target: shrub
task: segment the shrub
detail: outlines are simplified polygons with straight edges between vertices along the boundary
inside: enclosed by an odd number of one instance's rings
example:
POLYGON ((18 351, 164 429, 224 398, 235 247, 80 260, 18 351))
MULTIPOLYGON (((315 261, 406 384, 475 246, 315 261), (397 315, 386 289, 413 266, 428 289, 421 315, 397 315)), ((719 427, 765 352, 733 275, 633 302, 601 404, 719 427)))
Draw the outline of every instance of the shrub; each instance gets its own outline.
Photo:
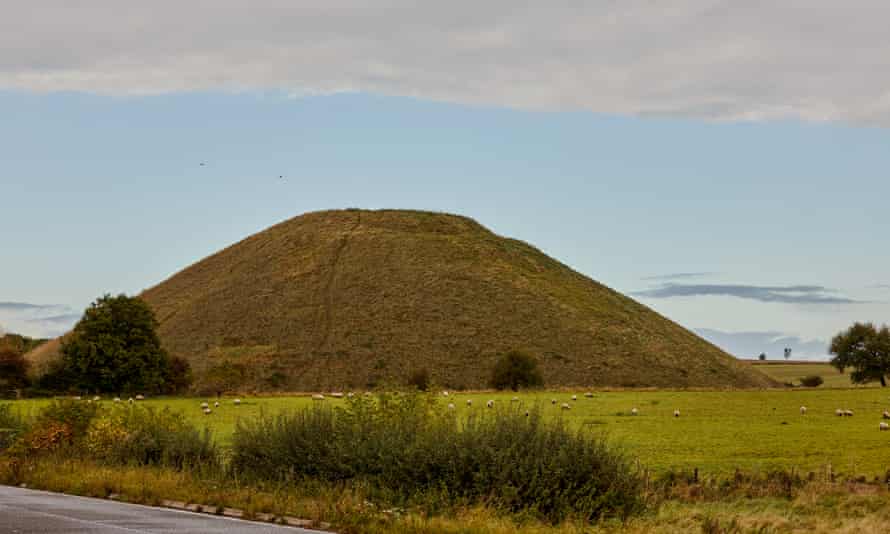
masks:
POLYGON ((811 375, 800 378, 800 382, 802 386, 809 387, 818 387, 824 383, 823 377, 816 375, 811 375))
POLYGON ((494 367, 490 383, 491 387, 500 390, 509 388, 515 391, 520 388, 539 387, 543 385, 543 380, 539 370, 537 361, 533 357, 518 351, 511 351, 500 358, 494 367))
POLYGON ((217 466, 218 454, 208 431, 201 432, 184 421, 181 415, 176 414, 167 409, 160 410, 139 406, 115 406, 93 421, 86 433, 85 440, 85 451, 96 460, 120 464, 163 465, 179 468, 187 466, 217 466))
POLYGON ((5 389, 19 389, 27 387, 29 383, 27 375, 28 367, 28 363, 22 354, 10 349, 4 349, 0 348, 0 390, 5 389))
POLYGON ((430 379, 428 370, 425 367, 412 372, 408 379, 408 385, 415 387, 419 391, 427 391, 430 384, 430 379))
POLYGON ((20 415, 12 410, 12 405, 7 403, 0 404, 0 452, 9 447, 21 433, 25 431, 27 427, 26 422, 20 415))
POLYGON ((92 421, 98 413, 99 409, 98 404, 65 400, 53 402, 41 411, 32 425, 17 437, 8 450, 10 456, 24 458, 32 458, 40 454, 49 453, 72 447, 83 437, 92 421))
POLYGON ((625 457, 592 433, 570 431, 560 420, 547 421, 535 410, 529 416, 515 408, 480 411, 464 420, 441 408, 433 396, 416 393, 397 397, 381 393, 377 399, 357 398, 348 400, 346 409, 318 405, 295 412, 238 423, 233 439, 231 467, 236 475, 296 483, 305 478, 331 482, 356 481, 367 487, 373 495, 400 502, 437 502, 443 499, 454 503, 483 502, 513 512, 524 511, 556 522, 569 516, 590 519, 606 516, 626 517, 641 510, 643 503, 640 480, 625 457))

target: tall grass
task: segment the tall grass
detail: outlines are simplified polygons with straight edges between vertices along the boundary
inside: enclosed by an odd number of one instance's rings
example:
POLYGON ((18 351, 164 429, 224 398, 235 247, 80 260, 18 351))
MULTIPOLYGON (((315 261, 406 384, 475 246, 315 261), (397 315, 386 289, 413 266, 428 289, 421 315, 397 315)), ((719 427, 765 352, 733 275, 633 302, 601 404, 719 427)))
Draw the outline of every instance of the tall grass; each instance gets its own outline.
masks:
POLYGON ((554 522, 570 517, 588 520, 603 517, 626 517, 643 509, 642 482, 627 459, 596 435, 569 430, 560 420, 545 420, 536 409, 527 414, 517 408, 488 410, 461 419, 426 394, 397 395, 381 394, 376 399, 354 398, 343 409, 317 406, 273 417, 263 416, 251 422, 238 423, 233 439, 231 468, 237 475, 278 481, 311 478, 331 482, 356 481, 385 497, 404 502, 485 504, 513 512, 524 512, 554 522))
POLYGON ((24 417, 12 409, 12 405, 8 403, 0 403, 0 451, 7 449, 21 433, 25 431, 27 427, 27 423, 24 417))

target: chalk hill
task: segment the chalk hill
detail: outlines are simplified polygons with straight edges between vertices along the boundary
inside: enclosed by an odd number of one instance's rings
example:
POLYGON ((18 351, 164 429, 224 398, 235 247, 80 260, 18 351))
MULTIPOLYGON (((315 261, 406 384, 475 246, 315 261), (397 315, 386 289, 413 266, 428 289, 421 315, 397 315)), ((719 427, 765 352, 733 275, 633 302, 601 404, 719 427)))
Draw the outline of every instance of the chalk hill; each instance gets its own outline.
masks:
POLYGON ((523 242, 496 235, 471 219, 447 214, 389 210, 376 211, 346 210, 309 213, 273 226, 183 270, 142 295, 157 314, 163 344, 171 354, 188 358, 198 377, 223 376, 240 381, 239 388, 298 390, 361 388, 385 382, 403 382, 414 370, 427 369, 436 382, 446 387, 484 388, 497 356, 510 349, 522 349, 538 358, 547 386, 757 387, 775 385, 771 379, 646 307, 578 273, 523 242))

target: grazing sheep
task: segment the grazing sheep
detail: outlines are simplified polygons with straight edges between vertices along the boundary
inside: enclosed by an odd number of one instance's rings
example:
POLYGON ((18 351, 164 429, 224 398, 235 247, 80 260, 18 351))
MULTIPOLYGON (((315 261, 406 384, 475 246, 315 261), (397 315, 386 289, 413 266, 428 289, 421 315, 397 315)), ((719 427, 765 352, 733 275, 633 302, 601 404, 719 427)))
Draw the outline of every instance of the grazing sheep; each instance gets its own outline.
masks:
POLYGON ((673 413, 673 416, 676 418, 680 417, 680 411, 679 409, 675 409, 673 413))
POLYGON ((885 431, 889 429, 890 429, 890 425, 888 425, 888 423, 882 421, 882 422, 879 423, 879 430, 881 431, 885 431))
POLYGON ((890 419, 890 412, 886 411, 884 411, 882 415, 882 418, 885 419, 890 419))
POLYGON ((101 400, 102 399, 98 396, 94 396, 92 400, 97 402, 101 400))
POLYGON ((591 398, 593 397, 593 393, 592 392, 589 392, 585 393, 585 395, 586 398, 591 398))
POLYGON ((450 410, 454 410, 455 409, 455 405, 453 403, 449 403, 448 405, 448 409, 450 410))
POLYGON ((206 415, 210 415, 212 412, 212 410, 208 407, 203 409, 203 413, 206 415))
POLYGON ((312 400, 315 401, 322 401, 325 399, 324 395, 320 394, 313 394, 312 396, 312 400))
POLYGON ((449 392, 447 391, 443 391, 442 394, 444 397, 448 397, 449 396, 449 392))
POLYGON ((571 398, 572 401, 577 401, 577 395, 572 395, 571 398))
POLYGON ((128 403, 133 404, 135 402, 133 398, 131 396, 128 400, 128 403))
POLYGON ((217 401, 214 404, 215 409, 220 407, 220 403, 221 402, 217 401))
POLYGON ((493 408, 494 404, 494 400, 488 400, 486 404, 488 408, 493 408))
POLYGON ((557 400, 555 399, 551 399, 551 404, 555 405, 557 404, 557 400))
POLYGON ((468 406, 472 406, 472 399, 469 399, 466 401, 467 405, 468 406))
POLYGON ((530 416, 530 413, 527 409, 525 412, 525 416, 528 417, 530 416))
POLYGON ((118 397, 115 397, 113 400, 113 402, 118 403, 122 402, 120 401, 122 400, 118 397))
POLYGON ((634 416, 638 415, 638 409, 635 407, 631 409, 631 415, 634 416))
POLYGON ((233 404, 237 406, 241 404, 241 400, 240 398, 236 398, 235 400, 234 398, 233 404))
POLYGON ((801 415, 806 415, 807 411, 807 410, 806 406, 801 406, 799 410, 801 415))
POLYGON ((354 398, 354 393, 350 392, 347 393, 347 398, 354 398))
POLYGON ((844 415, 844 411, 840 409, 836 409, 835 412, 836 416, 840 416, 843 417, 844 415))
POLYGON ((143 395, 139 394, 137 396, 136 394, 135 400, 140 401, 145 399, 145 397, 143 395))
POLYGON ((200 405, 201 409, 207 409, 209 406, 210 405, 206 402, 202 402, 200 405))
POLYGON ((511 400, 511 402, 519 402, 520 399, 518 397, 514 396, 511 400))
POLYGON ((81 399, 81 397, 79 396, 75 396, 74 399, 76 401, 80 401, 81 399))
POLYGON ((845 410, 844 411, 844 416, 851 417, 853 416, 853 411, 848 409, 847 409, 845 410))
POLYGON ((334 392, 330 394, 331 397, 340 399, 344 397, 344 394, 341 392, 334 392))
POLYGON ((561 405, 561 409, 565 410, 569 410, 571 407, 568 403, 564 403, 561 405))

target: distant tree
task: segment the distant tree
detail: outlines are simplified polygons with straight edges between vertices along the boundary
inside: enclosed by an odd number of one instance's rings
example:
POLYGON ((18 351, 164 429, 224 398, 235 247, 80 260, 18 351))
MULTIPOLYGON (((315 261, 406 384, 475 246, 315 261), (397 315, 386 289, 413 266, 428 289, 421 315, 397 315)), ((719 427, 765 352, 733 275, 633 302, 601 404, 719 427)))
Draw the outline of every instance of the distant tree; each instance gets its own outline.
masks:
POLYGON ((823 384, 824 382, 823 378, 818 375, 811 375, 800 378, 800 382, 802 386, 809 387, 817 387, 823 384))
POLYGON ((537 361, 531 356, 518 351, 510 351, 502 356, 497 362, 493 370, 490 382, 491 387, 500 390, 509 388, 515 391, 521 388, 538 387, 543 385, 543 379, 539 370, 537 361))
POLYGON ((187 390, 193 384, 193 377, 190 365, 186 360, 178 356, 170 357, 170 364, 168 368, 167 376, 165 377, 164 392, 171 394, 180 393, 187 390))
POLYGON ((761 353, 759 356, 759 360, 761 361, 765 361, 766 359, 766 355, 765 353, 761 353))
POLYGON ((790 348, 785 348, 784 351, 784 357, 786 360, 790 359, 790 358, 792 354, 792 349, 790 348))
POLYGON ((29 367, 28 362, 21 353, 8 348, 6 349, 0 349, 0 389, 20 389, 28 386, 29 382, 27 372, 29 367))
POLYGON ((408 379, 408 385, 413 386, 420 391, 427 391, 430 384, 430 378, 428 370, 425 367, 412 372, 408 379))
POLYGON ((830 363, 842 373, 849 367, 852 368, 851 381, 855 383, 865 383, 876 380, 880 382, 882 386, 886 386, 886 376, 890 371, 890 329, 885 325, 879 329, 873 323, 857 323, 834 337, 830 346, 830 353, 834 355, 830 363))
POLYGON ((62 344, 63 367, 74 387, 95 392, 162 392, 165 388, 165 383, 171 376, 171 363, 161 344, 156 332, 158 324, 151 309, 143 300, 121 294, 115 297, 106 295, 98 299, 87 309, 69 337, 62 344))

